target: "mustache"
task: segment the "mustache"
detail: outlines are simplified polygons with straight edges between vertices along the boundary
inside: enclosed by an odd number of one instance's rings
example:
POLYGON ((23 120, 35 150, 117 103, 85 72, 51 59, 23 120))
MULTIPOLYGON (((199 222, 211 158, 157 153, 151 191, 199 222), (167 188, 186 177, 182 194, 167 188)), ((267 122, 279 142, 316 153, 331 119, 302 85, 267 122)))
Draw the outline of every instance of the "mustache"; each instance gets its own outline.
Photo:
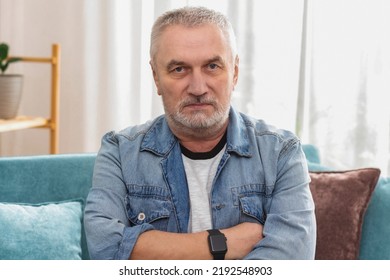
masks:
POLYGON ((216 103, 215 99, 209 97, 203 96, 199 96, 195 97, 189 97, 184 100, 180 102, 179 106, 182 108, 189 105, 200 104, 206 104, 215 105, 216 103))

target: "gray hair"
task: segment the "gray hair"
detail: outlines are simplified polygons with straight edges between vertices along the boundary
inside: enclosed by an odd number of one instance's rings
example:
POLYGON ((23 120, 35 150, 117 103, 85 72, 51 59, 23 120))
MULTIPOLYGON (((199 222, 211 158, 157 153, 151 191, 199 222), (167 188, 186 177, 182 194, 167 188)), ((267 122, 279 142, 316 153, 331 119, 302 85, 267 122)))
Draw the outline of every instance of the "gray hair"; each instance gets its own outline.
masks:
POLYGON ((187 6, 185 7, 169 11, 161 15, 155 22, 152 28, 150 46, 150 59, 153 61, 157 51, 157 42, 162 33, 168 26, 177 25, 181 25, 187 27, 196 27, 205 24, 215 24, 223 33, 230 48, 233 60, 237 53, 236 38, 231 24, 225 15, 210 9, 202 7, 191 7, 187 6))

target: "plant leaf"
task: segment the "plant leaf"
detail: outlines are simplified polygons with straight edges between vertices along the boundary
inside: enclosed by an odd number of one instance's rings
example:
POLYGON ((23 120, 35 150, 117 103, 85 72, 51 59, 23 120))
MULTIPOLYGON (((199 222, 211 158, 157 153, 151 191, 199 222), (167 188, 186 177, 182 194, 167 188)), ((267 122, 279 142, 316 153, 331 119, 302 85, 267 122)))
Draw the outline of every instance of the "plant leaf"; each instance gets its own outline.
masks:
POLYGON ((9 48, 7 44, 3 43, 1 44, 0 45, 0 60, 3 60, 7 58, 8 54, 8 52, 9 48))

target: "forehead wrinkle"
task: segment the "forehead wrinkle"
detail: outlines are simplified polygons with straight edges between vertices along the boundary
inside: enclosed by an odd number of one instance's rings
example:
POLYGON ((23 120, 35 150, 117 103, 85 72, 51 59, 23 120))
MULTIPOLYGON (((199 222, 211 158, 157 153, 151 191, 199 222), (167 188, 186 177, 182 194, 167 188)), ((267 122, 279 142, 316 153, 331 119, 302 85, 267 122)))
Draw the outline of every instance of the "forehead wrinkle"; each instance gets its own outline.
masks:
MULTIPOLYGON (((171 57, 170 58, 184 64, 188 64, 188 62, 205 63, 208 55, 218 60, 216 56, 220 56, 219 60, 226 64, 230 61, 231 51, 232 51, 226 39, 217 27, 209 24, 205 24, 194 27, 190 27, 178 25, 169 26, 165 27, 163 32, 160 34, 157 45, 163 47, 164 51, 163 52, 167 54, 170 53, 171 57), (218 52, 208 53, 205 49, 205 37, 202 33, 196 32, 193 37, 191 32, 202 29, 207 31, 207 35, 212 44, 216 46, 219 50, 218 52), (191 52, 191 48, 195 54, 200 54, 198 61, 192 60, 196 58, 187 52, 191 52), (178 32, 184 32, 183 35, 178 37, 178 32), (220 52, 224 52, 222 57, 220 52), (183 50, 183 56, 180 55, 183 50), (186 38, 184 41, 183 36, 186 38), (230 57, 225 57, 226 55, 230 57)), ((158 51, 152 59, 153 60, 157 60, 160 52, 158 51)), ((164 64, 165 68, 169 62, 164 64)), ((156 49, 161 51, 161 48, 156 49)), ((165 58, 167 58, 165 54, 165 58)))

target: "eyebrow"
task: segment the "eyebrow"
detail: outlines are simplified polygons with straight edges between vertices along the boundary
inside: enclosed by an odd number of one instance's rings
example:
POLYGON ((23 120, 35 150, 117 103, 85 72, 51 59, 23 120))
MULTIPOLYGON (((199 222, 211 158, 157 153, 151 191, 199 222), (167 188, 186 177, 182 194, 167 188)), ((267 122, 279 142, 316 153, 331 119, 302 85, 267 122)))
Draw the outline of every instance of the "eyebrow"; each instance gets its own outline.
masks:
MULTIPOLYGON (((167 64, 167 69, 171 69, 175 67, 176 66, 181 66, 186 65, 188 64, 183 61, 181 61, 173 59, 167 64)), ((224 65, 225 65, 225 62, 221 56, 217 55, 211 58, 206 61, 205 65, 215 62, 219 62, 224 65)))
POLYGON ((210 59, 205 63, 208 64, 215 62, 219 62, 224 65, 225 63, 224 59, 220 56, 218 55, 210 59))
POLYGON ((171 60, 167 65, 167 67, 165 68, 170 69, 174 68, 174 66, 182 65, 186 65, 185 64, 183 61, 171 60))

